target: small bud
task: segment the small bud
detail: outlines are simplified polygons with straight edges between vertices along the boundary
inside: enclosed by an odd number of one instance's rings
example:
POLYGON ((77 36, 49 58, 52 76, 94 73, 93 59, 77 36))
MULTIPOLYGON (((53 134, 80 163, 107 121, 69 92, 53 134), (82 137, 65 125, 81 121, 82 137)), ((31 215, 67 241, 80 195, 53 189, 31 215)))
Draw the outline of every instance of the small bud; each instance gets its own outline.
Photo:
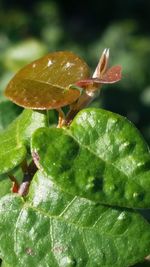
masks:
POLYGON ((93 74, 92 78, 96 78, 101 79, 107 70, 109 58, 109 49, 105 48, 101 56, 98 64, 93 74))

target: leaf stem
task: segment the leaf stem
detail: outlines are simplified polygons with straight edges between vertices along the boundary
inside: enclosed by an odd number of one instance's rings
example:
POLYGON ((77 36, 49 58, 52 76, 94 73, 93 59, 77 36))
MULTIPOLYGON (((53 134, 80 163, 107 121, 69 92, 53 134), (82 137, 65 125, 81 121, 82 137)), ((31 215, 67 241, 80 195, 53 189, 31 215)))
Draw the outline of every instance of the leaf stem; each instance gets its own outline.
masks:
POLYGON ((25 158, 21 164, 21 168, 24 174, 27 173, 28 173, 28 167, 27 160, 25 158))
POLYGON ((65 121, 64 119, 63 125, 65 126, 69 125, 75 116, 79 111, 87 106, 99 95, 100 91, 100 89, 96 90, 98 91, 92 91, 88 90, 84 91, 84 92, 77 101, 78 102, 73 103, 70 107, 70 109, 66 116, 65 121))
POLYGON ((37 170, 37 168, 32 160, 31 162, 28 166, 26 161, 27 160, 23 161, 21 166, 24 173, 23 181, 22 182, 19 188, 18 193, 18 194, 22 196, 26 196, 28 192, 31 181, 34 175, 37 170))
POLYGON ((14 176, 15 175, 13 175, 9 173, 8 176, 10 180, 11 180, 13 184, 11 190, 13 193, 17 193, 19 189, 19 184, 17 180, 14 176))
POLYGON ((46 110, 46 114, 47 122, 47 127, 49 127, 49 110, 46 110))
POLYGON ((57 128, 61 128, 64 124, 65 120, 65 115, 62 109, 60 107, 59 109, 55 109, 57 110, 59 115, 57 128))

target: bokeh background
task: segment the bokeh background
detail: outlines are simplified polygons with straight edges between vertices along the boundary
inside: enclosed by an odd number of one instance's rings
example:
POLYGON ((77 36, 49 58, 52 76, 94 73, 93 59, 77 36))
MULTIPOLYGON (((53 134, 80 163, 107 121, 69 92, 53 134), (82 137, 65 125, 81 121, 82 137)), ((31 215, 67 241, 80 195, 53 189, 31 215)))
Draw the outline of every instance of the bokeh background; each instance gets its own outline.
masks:
MULTIPOLYGON (((104 86, 100 97, 92 105, 113 111, 128 117, 131 121, 137 125, 149 144, 150 144, 150 0, 129 0, 123 1, 119 0, 107 1, 93 0, 82 1, 34 0, 25 0, 19 1, 0 0, 0 101, 5 101, 3 94, 3 90, 10 79, 21 67, 48 52, 58 50, 70 50, 76 53, 85 59, 90 66, 92 71, 96 65, 100 55, 105 47, 110 47, 110 65, 117 64, 121 64, 123 68, 123 77, 121 82, 114 85, 104 86)), ((6 110, 5 102, 0 107, 0 120, 2 120, 2 112, 6 110)), ((9 122, 20 109, 14 108, 13 113, 11 110, 9 122)), ((1 123, 1 128, 6 125, 5 121, 1 123)))
MULTIPOLYGON (((20 1, 0 0, 0 130, 4 129, 15 117, 22 109, 6 100, 3 94, 4 89, 11 78, 21 67, 49 52, 60 50, 69 50, 74 52, 85 59, 91 68, 91 73, 97 63, 100 55, 105 47, 110 48, 110 65, 117 64, 121 64, 123 68, 123 74, 122 81, 114 85, 104 86, 99 98, 92 103, 93 106, 104 108, 128 117, 138 128, 141 132, 150 146, 150 0, 125 0, 127 1, 115 0, 111 1, 103 0, 70 1, 64 0, 60 1, 44 0, 24 0, 20 1)), ((150 266, 148 263, 143 264, 138 266, 150 266)))

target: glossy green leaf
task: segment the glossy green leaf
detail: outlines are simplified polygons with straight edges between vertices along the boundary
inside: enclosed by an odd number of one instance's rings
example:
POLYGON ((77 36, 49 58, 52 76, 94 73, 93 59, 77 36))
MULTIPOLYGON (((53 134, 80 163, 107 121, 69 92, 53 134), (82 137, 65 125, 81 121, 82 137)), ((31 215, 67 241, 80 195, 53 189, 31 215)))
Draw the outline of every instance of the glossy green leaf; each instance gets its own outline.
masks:
POLYGON ((0 133, 0 174, 2 174, 8 172, 21 163, 25 158, 27 153, 27 149, 29 146, 30 139, 32 134, 37 128, 41 127, 46 126, 46 114, 40 112, 29 110, 24 110, 21 115, 8 126, 8 128, 0 133))
POLYGON ((26 202, 18 196, 10 195, 4 197, 0 202, 0 230, 0 244, 1 258, 13 266, 20 267, 28 266, 37 267, 41 267, 45 266, 50 267, 81 267, 85 266, 92 267, 99 267, 103 266, 108 267, 112 266, 119 267, 127 267, 143 259, 150 252, 150 225, 138 214, 132 211, 108 207, 96 204, 86 199, 72 196, 63 192, 56 188, 49 178, 38 172, 34 178, 31 187, 28 199, 26 202))
POLYGON ((63 52, 59 52, 51 53, 37 60, 26 66, 15 75, 8 85, 5 91, 5 95, 11 100, 17 104, 24 107, 28 108, 37 109, 52 109, 61 107, 72 103, 79 98, 80 92, 77 90, 69 88, 69 84, 70 85, 81 79, 89 77, 89 69, 86 63, 77 56, 70 52, 65 51, 63 52))
MULTIPOLYGON (((9 177, 8 174, 2 174, 4 175, 0 175, 0 198, 12 192, 13 184, 13 183, 9 177)), ((22 170, 18 165, 18 167, 11 171, 11 175, 13 175, 16 179, 18 183, 18 184, 22 184, 21 183, 23 179, 23 174, 22 170)))
POLYGON ((6 128, 21 112, 23 110, 16 105, 9 101, 4 101, 0 103, 0 131, 6 128))
POLYGON ((9 193, 11 193, 11 189, 12 185, 11 181, 8 179, 3 179, 2 175, 1 177, 0 175, 0 198, 4 196, 9 193))
POLYGON ((69 129, 51 129, 45 128, 37 130, 34 135, 32 141, 32 151, 34 160, 38 167, 44 170, 46 174, 52 176, 55 182, 64 190, 74 195, 79 195, 95 201, 107 204, 128 207, 150 207, 150 155, 149 148, 136 128, 125 118, 119 115, 103 110, 91 108, 80 112, 73 121, 69 129))

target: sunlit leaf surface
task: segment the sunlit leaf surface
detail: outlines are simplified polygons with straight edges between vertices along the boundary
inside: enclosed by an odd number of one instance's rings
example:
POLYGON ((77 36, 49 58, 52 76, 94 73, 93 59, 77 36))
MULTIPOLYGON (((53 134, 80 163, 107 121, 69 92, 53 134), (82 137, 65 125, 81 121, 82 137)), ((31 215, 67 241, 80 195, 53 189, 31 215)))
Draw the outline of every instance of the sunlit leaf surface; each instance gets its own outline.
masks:
POLYGON ((15 75, 6 88, 5 95, 14 102, 19 105, 27 108, 38 109, 50 109, 57 108, 73 103, 80 95, 79 90, 69 88, 69 86, 79 80, 89 77, 89 69, 86 63, 77 56, 70 52, 64 51, 66 52, 57 52, 51 53, 37 60, 26 66, 15 75))
POLYGON ((12 266, 19 267, 29 266, 36 267, 81 267, 85 266, 92 267, 99 267, 103 266, 108 267, 127 267, 143 259, 150 252, 150 226, 141 216, 133 211, 108 207, 96 204, 86 199, 72 196, 61 191, 52 183, 50 179, 39 172, 35 176, 30 189, 28 200, 25 201, 17 196, 8 195, 1 199, 0 204, 0 226, 3 230, 0 233, 0 250, 1 258, 12 266))
POLYGON ((7 172, 11 170, 21 163, 25 158, 27 154, 27 148, 29 148, 30 139, 33 132, 38 128, 44 126, 46 126, 46 114, 45 114, 41 112, 29 110, 24 110, 21 115, 10 124, 5 130, 0 133, 0 174, 6 173, 7 172))
POLYGON ((75 118, 70 126, 70 129, 42 128, 36 131, 33 136, 32 143, 32 152, 35 162, 39 168, 44 170, 46 174, 52 176, 54 181, 64 190, 74 195, 79 195, 105 204, 129 207, 150 207, 150 152, 148 147, 144 140, 136 128, 125 118, 119 115, 103 110, 91 108, 91 109, 82 110, 75 118))

